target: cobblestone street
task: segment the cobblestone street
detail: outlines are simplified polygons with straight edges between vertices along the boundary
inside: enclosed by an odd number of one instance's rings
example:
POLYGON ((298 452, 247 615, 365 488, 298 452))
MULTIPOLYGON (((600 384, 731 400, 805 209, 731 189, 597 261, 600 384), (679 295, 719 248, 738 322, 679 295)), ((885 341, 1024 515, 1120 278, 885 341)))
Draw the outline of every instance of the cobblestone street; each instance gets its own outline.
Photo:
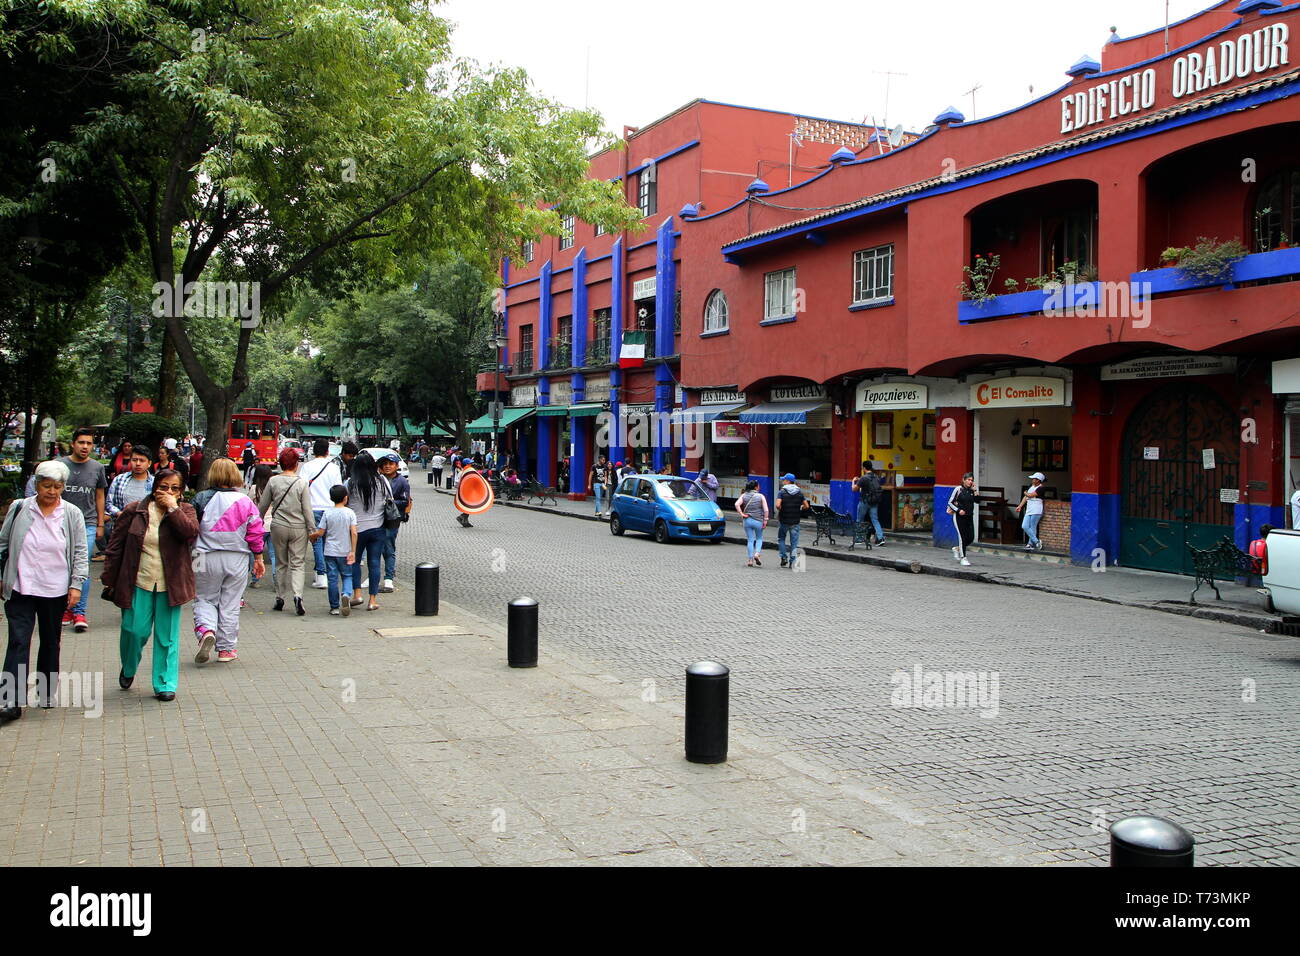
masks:
POLYGON ((444 596, 478 613, 499 619, 508 598, 527 593, 541 601, 542 641, 590 658, 634 686, 652 680, 664 698, 680 697, 683 665, 707 657, 732 666, 732 720, 757 733, 785 742, 850 788, 883 788, 917 818, 957 821, 995 839, 1022 862, 1072 859, 1102 863, 1107 839, 1093 828, 1138 811, 1169 816, 1197 835, 1199 864, 1300 862, 1300 735, 1294 715, 1300 696, 1297 641, 1237 627, 1057 596, 808 558, 804 574, 782 572, 773 552, 762 569, 746 569, 741 547, 688 543, 662 546, 639 534, 615 539, 605 525, 498 507, 465 530, 454 524, 450 499, 434 493, 416 469, 416 512, 403 534, 403 576, 421 559, 440 562, 444 596), (1001 702, 996 717, 983 718, 977 709, 893 708, 891 675, 922 670, 998 672, 1001 702))

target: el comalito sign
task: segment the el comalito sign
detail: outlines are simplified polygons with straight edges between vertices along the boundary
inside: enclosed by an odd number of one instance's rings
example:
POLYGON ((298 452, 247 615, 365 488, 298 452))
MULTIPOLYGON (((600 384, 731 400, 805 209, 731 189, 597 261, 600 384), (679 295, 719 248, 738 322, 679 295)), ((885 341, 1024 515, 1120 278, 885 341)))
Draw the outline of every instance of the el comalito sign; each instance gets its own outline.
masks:
POLYGON ((1158 87, 1168 89, 1173 102, 1289 65, 1289 26, 1285 23, 1274 23, 1233 37, 1211 43, 1162 63, 1096 84, 1085 90, 1065 95, 1060 99, 1062 135, 1081 130, 1169 103, 1159 103, 1158 87))

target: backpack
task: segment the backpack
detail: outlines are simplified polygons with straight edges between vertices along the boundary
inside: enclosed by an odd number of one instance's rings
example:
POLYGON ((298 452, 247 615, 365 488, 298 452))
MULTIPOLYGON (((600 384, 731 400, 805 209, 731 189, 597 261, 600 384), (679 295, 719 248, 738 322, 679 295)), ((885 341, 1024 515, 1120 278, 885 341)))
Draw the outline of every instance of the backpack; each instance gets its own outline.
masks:
POLYGON ((865 489, 865 499, 868 505, 873 506, 878 505, 883 495, 881 480, 873 472, 862 478, 859 485, 865 489))

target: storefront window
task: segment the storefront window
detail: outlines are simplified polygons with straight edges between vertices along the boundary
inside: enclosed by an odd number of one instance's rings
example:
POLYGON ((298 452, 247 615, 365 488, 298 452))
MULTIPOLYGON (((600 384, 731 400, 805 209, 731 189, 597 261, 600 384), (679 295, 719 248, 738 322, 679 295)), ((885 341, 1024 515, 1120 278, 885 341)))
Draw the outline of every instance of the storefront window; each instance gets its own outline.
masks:
POLYGON ((708 467, 710 471, 719 477, 743 477, 748 475, 749 461, 749 443, 729 443, 714 442, 711 447, 708 467))
POLYGON ((794 473, 799 481, 828 482, 831 469, 831 431, 827 429, 783 428, 778 429, 778 469, 781 474, 794 473))

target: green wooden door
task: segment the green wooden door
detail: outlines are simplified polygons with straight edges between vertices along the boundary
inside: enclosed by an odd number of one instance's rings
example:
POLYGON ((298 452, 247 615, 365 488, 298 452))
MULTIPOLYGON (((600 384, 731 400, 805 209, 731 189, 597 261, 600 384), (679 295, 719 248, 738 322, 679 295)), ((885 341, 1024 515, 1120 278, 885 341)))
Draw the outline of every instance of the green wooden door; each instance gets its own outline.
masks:
POLYGON ((1193 571, 1187 547, 1210 548, 1224 536, 1233 537, 1234 505, 1220 501, 1220 490, 1239 488, 1237 423, 1231 409, 1213 392, 1201 385, 1175 384, 1153 393, 1132 413, 1125 432, 1121 542, 1121 565, 1190 575, 1193 571))

